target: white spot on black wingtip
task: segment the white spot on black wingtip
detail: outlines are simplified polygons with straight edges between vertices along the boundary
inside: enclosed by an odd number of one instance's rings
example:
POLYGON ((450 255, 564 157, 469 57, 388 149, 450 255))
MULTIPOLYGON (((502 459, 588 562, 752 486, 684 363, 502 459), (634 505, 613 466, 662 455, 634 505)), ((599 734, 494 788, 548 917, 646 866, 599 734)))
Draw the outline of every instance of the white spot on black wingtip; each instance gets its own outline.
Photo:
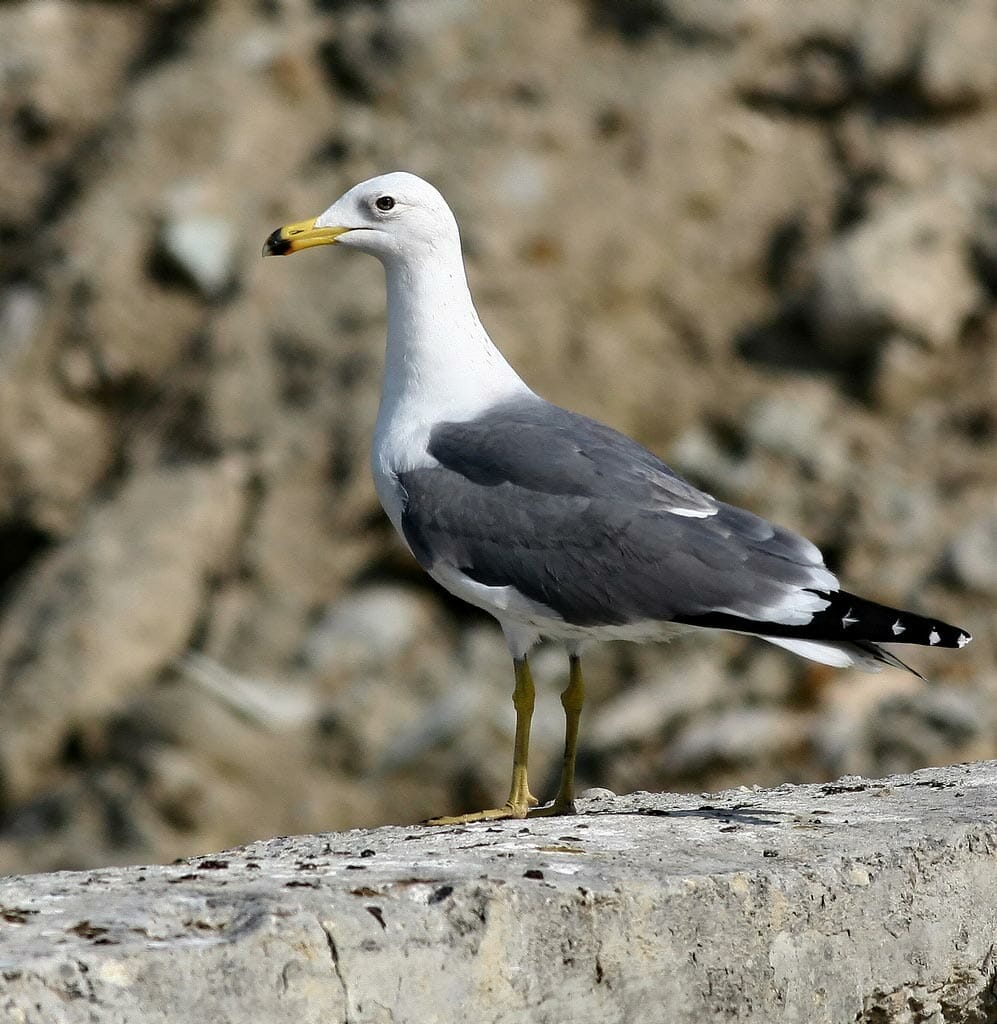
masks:
POLYGON ((906 627, 901 624, 901 620, 898 618, 891 628, 893 634, 898 636, 906 631, 906 627))
POLYGON ((859 620, 853 616, 853 609, 849 608, 848 612, 841 618, 842 627, 846 628, 851 625, 857 623, 859 620))
POLYGON ((938 644, 941 638, 938 631, 933 627, 929 634, 928 639, 929 645, 933 646, 938 644))
POLYGON ((972 636, 961 631, 957 640, 957 645, 960 649, 964 647, 972 640, 972 636))

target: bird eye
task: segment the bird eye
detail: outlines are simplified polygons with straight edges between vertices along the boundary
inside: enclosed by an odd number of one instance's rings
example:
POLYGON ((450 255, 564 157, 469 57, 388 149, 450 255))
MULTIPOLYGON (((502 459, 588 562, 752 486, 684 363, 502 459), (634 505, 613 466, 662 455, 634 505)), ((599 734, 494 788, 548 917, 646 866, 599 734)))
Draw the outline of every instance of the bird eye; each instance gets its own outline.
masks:
POLYGON ((389 212, 395 205, 395 199, 390 196, 386 195, 378 198, 374 204, 377 210, 383 212, 389 212))

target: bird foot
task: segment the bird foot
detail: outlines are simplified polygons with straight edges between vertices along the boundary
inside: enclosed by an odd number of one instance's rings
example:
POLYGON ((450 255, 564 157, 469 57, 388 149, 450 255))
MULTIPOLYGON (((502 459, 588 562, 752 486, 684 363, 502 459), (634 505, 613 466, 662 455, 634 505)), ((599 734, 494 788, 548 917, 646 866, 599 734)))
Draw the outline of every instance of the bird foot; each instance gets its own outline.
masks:
POLYGON ((513 819, 524 819, 531 813, 529 809, 530 805, 528 801, 521 804, 514 805, 508 802, 500 808, 495 808, 454 816, 446 816, 428 819, 424 824, 432 826, 448 826, 469 824, 478 822, 513 819))
POLYGON ((555 799, 551 804, 534 808, 528 811, 527 818, 533 818, 559 816, 567 816, 577 814, 573 800, 563 801, 555 799))

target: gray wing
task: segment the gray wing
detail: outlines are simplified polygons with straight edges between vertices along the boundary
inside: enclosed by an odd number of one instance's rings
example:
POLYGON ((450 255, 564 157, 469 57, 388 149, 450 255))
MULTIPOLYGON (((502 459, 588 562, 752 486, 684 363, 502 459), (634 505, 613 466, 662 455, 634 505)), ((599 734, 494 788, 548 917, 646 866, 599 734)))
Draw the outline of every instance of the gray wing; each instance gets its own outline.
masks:
POLYGON ((682 479, 655 455, 626 436, 602 424, 534 397, 500 404, 481 417, 468 422, 439 424, 432 432, 428 451, 440 464, 479 485, 492 486, 508 482, 534 493, 595 499, 619 499, 646 511, 701 518, 717 514, 719 502, 682 479))
POLYGON ((617 625, 646 620, 666 621, 720 612, 760 621, 805 622, 825 604, 812 591, 834 589, 838 586, 813 544, 748 512, 723 504, 682 479, 648 450, 607 426, 535 399, 502 404, 470 422, 438 424, 431 433, 427 450, 439 465, 406 471, 398 476, 407 495, 401 524, 410 547, 426 569, 444 563, 485 585, 511 587, 578 626, 617 625))

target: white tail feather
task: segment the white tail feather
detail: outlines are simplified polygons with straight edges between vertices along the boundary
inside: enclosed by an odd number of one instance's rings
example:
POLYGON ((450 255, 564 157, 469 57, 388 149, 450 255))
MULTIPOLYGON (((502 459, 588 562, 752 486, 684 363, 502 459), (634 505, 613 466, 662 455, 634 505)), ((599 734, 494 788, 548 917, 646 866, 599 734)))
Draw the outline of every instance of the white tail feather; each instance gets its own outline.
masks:
POLYGON ((855 666, 866 672, 880 672, 884 664, 873 655, 852 644, 767 636, 759 635, 759 638, 813 661, 833 667, 843 668, 855 666))

